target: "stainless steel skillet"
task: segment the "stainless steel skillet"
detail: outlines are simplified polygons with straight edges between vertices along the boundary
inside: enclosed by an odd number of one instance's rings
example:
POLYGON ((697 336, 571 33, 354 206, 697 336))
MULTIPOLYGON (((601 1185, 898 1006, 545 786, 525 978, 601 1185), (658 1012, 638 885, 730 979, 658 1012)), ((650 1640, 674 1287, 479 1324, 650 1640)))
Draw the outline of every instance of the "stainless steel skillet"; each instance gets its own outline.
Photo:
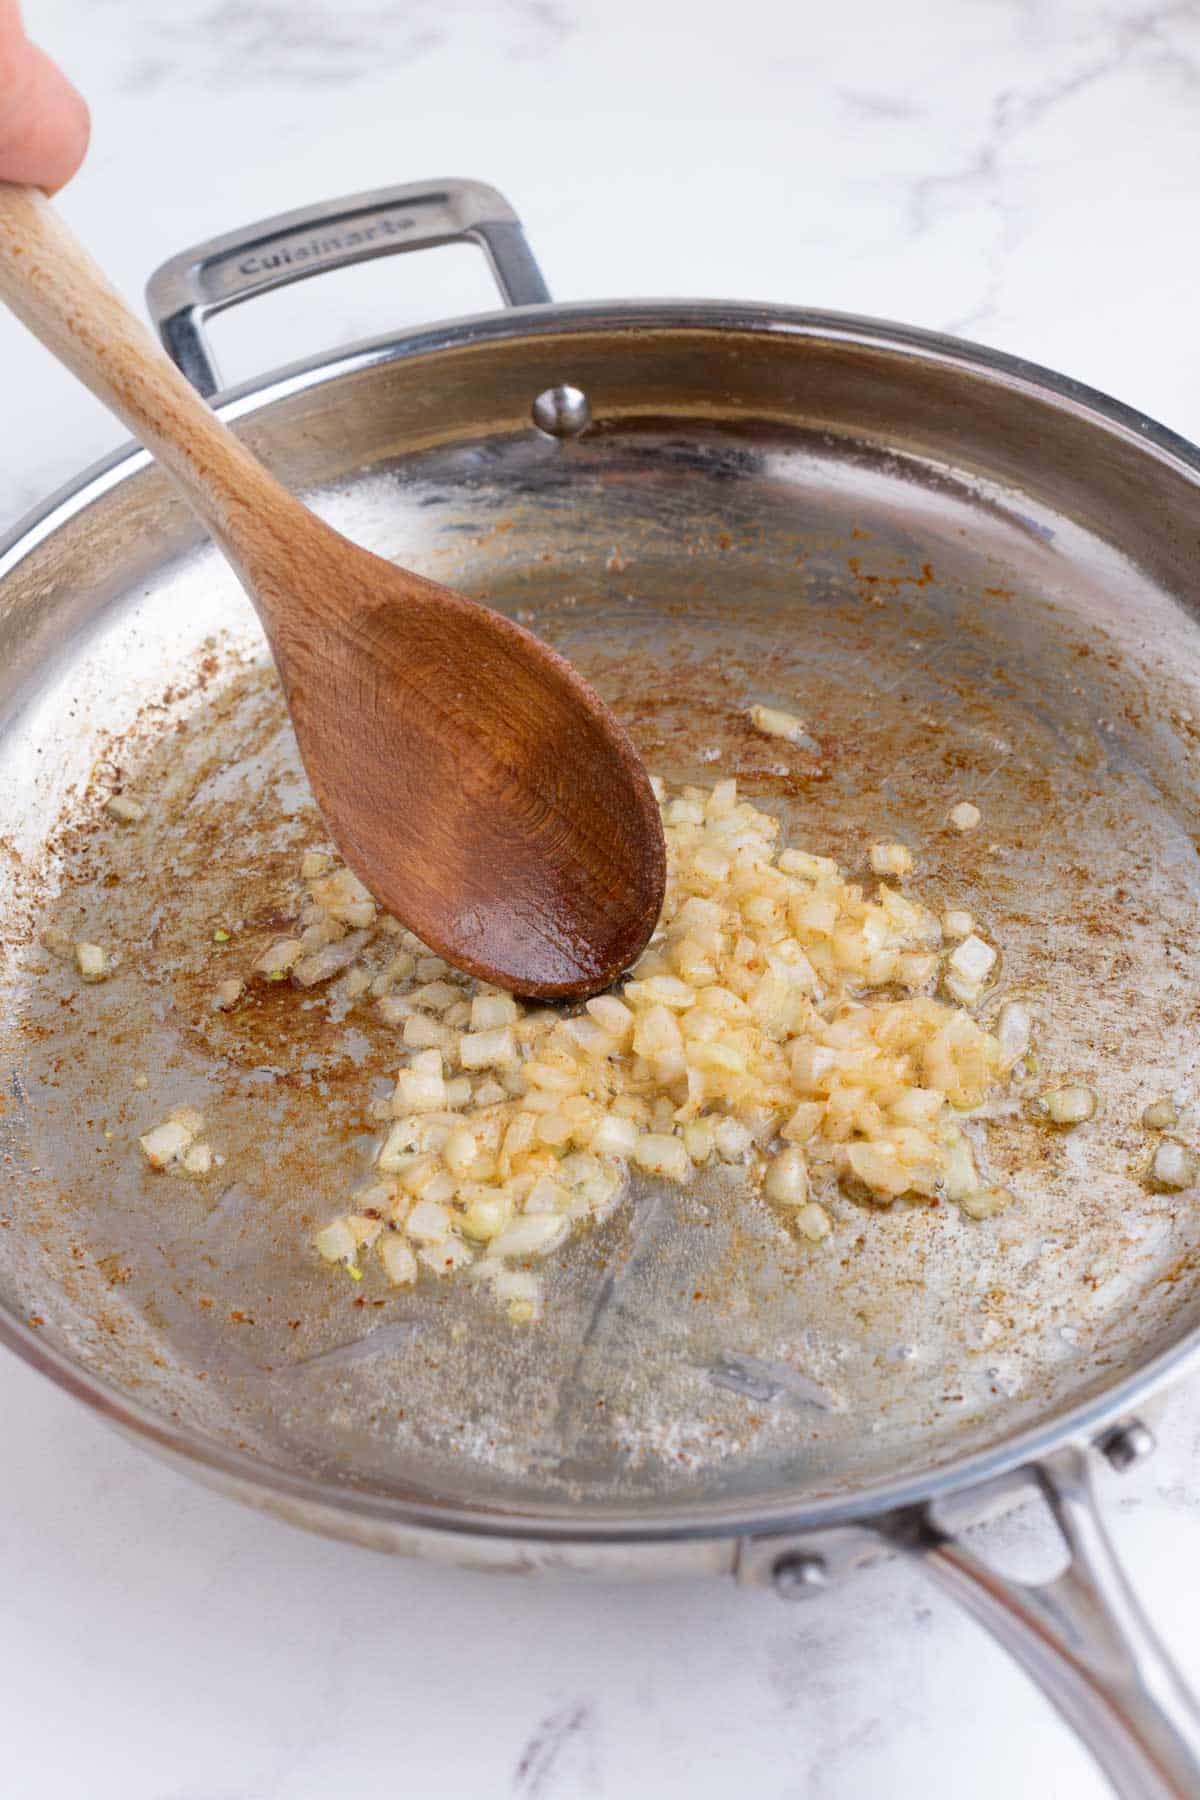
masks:
POLYGON ((343 261, 467 237, 483 242, 514 310, 384 340, 279 373, 223 402, 262 455, 352 536, 526 617, 581 665, 632 726, 652 767, 684 780, 731 772, 789 831, 854 863, 872 838, 900 835, 918 850, 921 890, 970 907, 1004 949, 1003 990, 1034 1002, 1042 1070, 1091 1080, 1103 1103, 1090 1127, 1051 1139, 1022 1105, 981 1127, 981 1153, 1020 1203, 996 1222, 838 1202, 829 1255, 802 1252, 749 1197, 711 1183, 675 1195, 646 1188, 553 1267, 546 1324, 518 1334, 461 1289, 351 1293, 313 1265, 305 1239, 365 1162, 370 1088, 395 1062, 391 1036, 370 1013, 300 1015, 284 994, 242 1026, 213 1015, 214 921, 247 952, 274 930, 286 873, 315 824, 245 602, 141 454, 114 457, 25 524, 0 553, 0 912, 4 953, 0 1329, 6 1342, 144 1442, 212 1484, 298 1522, 387 1548, 521 1570, 726 1571, 803 1595, 890 1543, 909 1552, 997 1631, 1083 1731, 1123 1793, 1200 1793, 1196 1715, 1121 1581, 1088 1496, 1089 1445, 1128 1461, 1146 1446, 1142 1403, 1194 1357, 1200 1224, 1193 1197, 1151 1192, 1143 1105, 1167 1090, 1196 1103, 1199 643, 1193 567, 1200 538, 1200 454, 1145 419, 1047 372, 951 340, 856 319, 720 303, 550 305, 510 209, 488 188, 442 183, 362 196, 256 227, 180 258, 150 284, 165 340, 206 394, 217 389, 202 330, 207 312, 343 261), (954 1539, 960 1524, 1032 1485, 1047 1494, 1072 1553, 1068 1576, 1038 1591, 998 1579, 954 1539), (138 1164, 135 1135, 181 1099, 202 1105, 227 1163, 217 1185, 165 1188, 138 1164), (106 939, 124 959, 116 980, 82 992, 34 946, 47 917, 106 939), (785 752, 745 726, 752 700, 784 704, 807 719, 812 746, 785 752), (117 779, 154 801, 140 835, 115 835, 97 804, 117 779), (966 797, 985 814, 971 839, 946 830, 946 810, 966 797))

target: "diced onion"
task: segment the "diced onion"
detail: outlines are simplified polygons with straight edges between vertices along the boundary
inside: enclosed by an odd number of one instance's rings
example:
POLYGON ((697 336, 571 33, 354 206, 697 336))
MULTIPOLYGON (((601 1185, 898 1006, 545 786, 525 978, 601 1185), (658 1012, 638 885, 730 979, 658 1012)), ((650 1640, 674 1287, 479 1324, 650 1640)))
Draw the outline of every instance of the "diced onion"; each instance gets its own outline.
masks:
POLYGON ((719 1157, 728 1162, 741 1162, 753 1147, 753 1133, 743 1124, 731 1118, 721 1118, 714 1127, 714 1144, 719 1157))
POLYGON ((470 1265, 474 1259, 474 1254, 470 1247, 459 1238, 451 1237, 425 1244, 416 1252, 419 1262, 437 1276, 449 1275, 470 1265))
POLYGON ((464 1069, 473 1070, 491 1067, 504 1067, 512 1064, 516 1059, 516 1048, 512 1030, 508 1026, 465 1034, 460 1040, 458 1050, 460 1064, 464 1069))
POLYGON ((253 966, 254 972, 268 979, 280 978, 289 972, 302 956, 303 947, 299 939, 278 940, 262 953, 253 966))
POLYGON ((790 713, 761 705, 749 707, 748 716, 755 729, 765 735, 793 742, 806 741, 807 735, 804 723, 800 718, 790 713))
POLYGON ((1196 1159, 1185 1146, 1173 1140, 1165 1140, 1156 1146, 1150 1165, 1148 1178, 1150 1185, 1163 1191, 1180 1191, 1193 1185, 1197 1177, 1196 1159))
POLYGON ((179 1158, 192 1143, 197 1131, 188 1122, 178 1119, 168 1119, 139 1138, 141 1149, 152 1166, 157 1169, 163 1169, 179 1158))
POLYGON ((979 986, 987 979, 997 960, 997 952, 982 939, 973 933, 956 946, 948 960, 948 969, 965 982, 979 986))
POLYGON ((475 1033, 516 1023, 521 1015, 521 1009, 513 996, 503 993, 477 994, 471 1002, 470 1023, 471 1031, 475 1033))
POLYGON ((943 1139, 945 1154, 941 1179, 941 1184, 948 1198, 963 1205, 981 1188, 971 1143, 957 1127, 952 1127, 944 1133, 943 1139))
POLYGON ((870 866, 874 874, 902 876, 912 871, 914 864, 914 859, 911 851, 907 846, 896 843, 878 843, 870 846, 869 857, 870 866))
POLYGON ((764 1189, 768 1197, 780 1205, 791 1206, 802 1206, 808 1199, 809 1185, 807 1164, 802 1152, 794 1145, 780 1152, 768 1165, 764 1182, 764 1189))
POLYGON ((416 1280, 418 1275, 418 1264, 412 1249, 399 1233, 390 1231, 382 1236, 379 1251, 379 1257, 388 1281, 395 1286, 410 1284, 416 1280))
POLYGON ((210 1172, 214 1163, 213 1151, 207 1143, 194 1142, 182 1151, 179 1158, 180 1164, 189 1175, 201 1176, 210 1172))
POLYGON ((421 1243, 435 1243, 443 1241, 451 1235, 453 1224, 452 1215, 445 1205, 432 1200, 421 1199, 414 1205, 405 1222, 405 1229, 408 1236, 421 1243))
POLYGON ((351 1263, 356 1258, 358 1250, 357 1240, 346 1216, 332 1221, 315 1234, 313 1243, 319 1255, 329 1263, 351 1263))
POLYGON ((619 1044, 629 1035, 634 1022, 634 1014, 627 1005, 613 995, 600 995, 587 1002, 587 1011, 600 1027, 619 1044))
POLYGON ((639 1136, 632 1153, 634 1162, 644 1171, 662 1176, 676 1182, 686 1182, 693 1173, 693 1165, 682 1140, 674 1136, 661 1133, 644 1133, 639 1136))
POLYGON ((598 1154, 627 1158, 631 1156, 639 1136, 639 1128, 632 1119, 609 1113, 600 1121, 591 1134, 590 1148, 598 1154))
POLYGON ((74 944, 74 956, 80 975, 85 983, 97 983, 107 979, 112 970, 108 954, 102 946, 84 941, 74 944))
POLYGON ((986 1186, 974 1190, 960 1199, 959 1203, 963 1212, 973 1219, 982 1220, 992 1217, 1009 1208, 1014 1202, 1015 1197, 1010 1190, 1002 1186, 986 1186))
POLYGON ((367 942, 367 933, 361 931, 352 933, 318 950, 314 954, 296 962, 292 970, 292 979, 301 987, 311 987, 330 978, 350 966, 357 958, 367 942))
POLYGON ((516 1220, 491 1241, 488 1255, 493 1258, 544 1256, 564 1240, 570 1228, 570 1220, 564 1216, 546 1213, 523 1217, 516 1220))
POLYGON ((452 1175, 466 1176, 478 1153, 478 1144, 474 1134, 463 1124, 453 1129, 441 1149, 442 1157, 452 1175))
POLYGON ((604 1219, 625 1193, 632 1168, 657 1181, 721 1181, 722 1164, 745 1171, 802 1237, 817 1244, 833 1230, 829 1212, 811 1197, 810 1180, 843 1181, 879 1204, 947 1198, 977 1217, 999 1208, 1002 1190, 987 1188, 954 1115, 982 1105, 1028 1039, 1011 1002, 990 1034, 967 1013, 995 978, 998 956, 961 909, 938 916, 896 884, 914 868, 912 850, 894 842, 869 847, 879 891, 869 899, 832 859, 798 847, 779 849, 777 822, 742 799, 732 777, 709 788, 658 789, 668 848, 668 887, 658 930, 624 983, 574 1012, 534 1006, 457 976, 404 926, 379 913, 360 881, 323 852, 305 853, 296 937, 269 947, 256 970, 310 988, 344 971, 327 1004, 338 1019, 352 993, 371 992, 379 1021, 399 1032, 401 1056, 391 1100, 365 1102, 366 1114, 387 1126, 373 1176, 335 1256, 358 1281, 357 1253, 374 1245, 386 1279, 406 1282, 465 1269, 522 1320, 538 1313, 542 1289, 510 1265, 551 1252, 579 1225, 604 1219))
POLYGON ((349 869, 341 868, 328 875, 324 875, 310 881, 309 890, 315 903, 332 917, 354 928, 363 928, 373 923, 376 913, 376 907, 367 889, 349 869))
POLYGON ((819 1242, 829 1235, 832 1228, 829 1216, 825 1209, 817 1203, 810 1202, 797 1209, 792 1221, 795 1228, 802 1236, 813 1242, 819 1242))
POLYGON ((510 1200, 500 1189, 489 1190, 482 1188, 469 1200, 459 1222, 462 1230, 473 1240, 487 1242, 498 1237, 510 1221, 512 1209, 510 1200))
POLYGON ((1030 1048, 1033 1020, 1029 1007, 1021 1001, 1008 1001, 1000 1008, 996 1023, 996 1036, 1007 1063, 1012 1064, 1024 1057, 1030 1048))
POLYGON ((1092 1119, 1097 1109, 1098 1096, 1092 1088, 1079 1084, 1068 1084, 1044 1093, 1040 1098, 1039 1105, 1045 1117, 1053 1124, 1060 1127, 1069 1128, 1092 1119))
POLYGON ((441 1053, 436 1049, 428 1049, 415 1056, 409 1066, 397 1075, 393 1098, 393 1111, 398 1115, 417 1113, 442 1109, 445 1104, 445 1085, 441 1053))

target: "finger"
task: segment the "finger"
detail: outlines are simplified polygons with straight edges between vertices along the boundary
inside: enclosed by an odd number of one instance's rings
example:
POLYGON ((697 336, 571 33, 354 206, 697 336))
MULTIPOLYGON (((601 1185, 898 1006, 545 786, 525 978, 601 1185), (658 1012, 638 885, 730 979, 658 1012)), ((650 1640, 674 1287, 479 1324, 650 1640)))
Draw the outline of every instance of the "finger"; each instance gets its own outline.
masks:
POLYGON ((53 62, 40 49, 22 39, 11 45, 0 45, 0 178, 37 186, 52 193, 69 181, 83 161, 90 133, 90 119, 86 103, 53 62))

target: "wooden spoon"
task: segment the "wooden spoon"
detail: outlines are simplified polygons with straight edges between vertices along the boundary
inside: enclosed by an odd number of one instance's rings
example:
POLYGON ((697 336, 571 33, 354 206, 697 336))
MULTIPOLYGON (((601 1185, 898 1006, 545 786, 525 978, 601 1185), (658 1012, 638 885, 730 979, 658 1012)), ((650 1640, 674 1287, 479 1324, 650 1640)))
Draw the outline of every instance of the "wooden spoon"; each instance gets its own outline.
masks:
POLYGON ((288 493, 213 414, 138 321, 39 191, 0 182, 0 295, 42 342, 122 420, 171 475, 237 572, 262 622, 275 660, 313 793, 348 864, 382 903, 449 962, 507 990, 550 997, 582 996, 609 984, 636 958, 654 929, 665 889, 665 849, 658 806, 631 742, 588 684, 557 654, 513 622, 428 579, 401 569, 349 542, 288 493))

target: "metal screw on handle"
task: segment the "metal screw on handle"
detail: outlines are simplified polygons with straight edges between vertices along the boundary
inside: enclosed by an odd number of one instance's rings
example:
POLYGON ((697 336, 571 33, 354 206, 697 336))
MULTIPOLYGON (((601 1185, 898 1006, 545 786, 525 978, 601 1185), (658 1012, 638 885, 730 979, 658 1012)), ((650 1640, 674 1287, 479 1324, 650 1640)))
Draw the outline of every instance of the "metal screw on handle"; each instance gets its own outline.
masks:
POLYGON ((776 1560, 771 1573, 772 1583, 777 1594, 782 1598, 790 1600, 804 1599, 823 1591, 829 1586, 829 1574, 824 1558, 815 1554, 797 1552, 788 1554, 776 1560))
POLYGON ((1134 1419, 1115 1426, 1100 1439, 1098 1447, 1111 1467, 1118 1473, 1124 1473, 1151 1454, 1155 1447, 1155 1440, 1152 1432, 1142 1421, 1134 1419))
POLYGON ((212 398, 222 386, 205 330, 206 320, 222 310, 295 281, 367 260, 459 242, 475 243, 485 252, 506 306, 547 304, 551 297, 514 211, 495 189, 475 181, 445 180, 377 189, 281 214, 196 245, 164 263, 147 282, 147 306, 169 356, 205 398, 212 398))

